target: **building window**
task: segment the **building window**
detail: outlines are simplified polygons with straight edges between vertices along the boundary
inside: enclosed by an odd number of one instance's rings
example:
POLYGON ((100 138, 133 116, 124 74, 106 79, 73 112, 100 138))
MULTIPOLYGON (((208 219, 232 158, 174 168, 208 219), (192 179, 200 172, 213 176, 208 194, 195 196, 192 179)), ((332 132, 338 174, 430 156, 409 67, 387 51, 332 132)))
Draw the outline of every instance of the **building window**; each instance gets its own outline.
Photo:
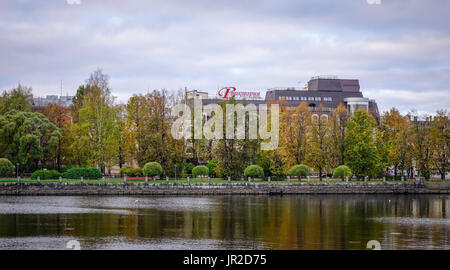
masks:
POLYGON ((321 101, 321 97, 315 97, 315 101, 321 101))

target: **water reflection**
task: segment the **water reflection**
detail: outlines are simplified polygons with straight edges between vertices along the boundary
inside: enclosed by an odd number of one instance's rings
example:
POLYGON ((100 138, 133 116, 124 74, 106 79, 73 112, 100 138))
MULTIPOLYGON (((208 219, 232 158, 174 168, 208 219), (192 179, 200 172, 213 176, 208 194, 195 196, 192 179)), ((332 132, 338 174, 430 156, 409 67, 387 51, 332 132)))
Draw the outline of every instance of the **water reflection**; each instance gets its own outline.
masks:
POLYGON ((0 197, 0 249, 64 249, 67 241, 77 238, 85 249, 289 249, 364 249, 367 241, 374 239, 381 242, 382 249, 448 249, 450 245, 450 196, 428 195, 401 196, 369 195, 301 195, 280 197, 254 196, 163 197, 110 197, 106 196, 10 197, 0 197))

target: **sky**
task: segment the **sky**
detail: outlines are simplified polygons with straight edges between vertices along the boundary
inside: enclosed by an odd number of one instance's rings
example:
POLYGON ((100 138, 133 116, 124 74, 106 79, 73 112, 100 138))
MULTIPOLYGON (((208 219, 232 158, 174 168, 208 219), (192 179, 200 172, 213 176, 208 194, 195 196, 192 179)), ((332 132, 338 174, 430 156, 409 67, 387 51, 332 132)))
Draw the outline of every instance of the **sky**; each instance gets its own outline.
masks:
POLYGON ((215 95, 219 86, 234 86, 240 91, 264 91, 273 87, 303 87, 310 77, 320 75, 335 75, 340 78, 359 79, 363 95, 376 100, 380 111, 385 111, 394 106, 404 113, 415 110, 420 113, 434 113, 438 109, 450 109, 450 0, 316 0, 312 1, 288 0, 154 0, 42 0, 0 0, 0 91, 9 90, 19 83, 32 87, 35 96, 56 95, 63 94, 73 95, 94 70, 100 68, 109 75, 112 92, 119 102, 125 102, 134 93, 145 93, 154 89, 176 90, 183 88, 205 91, 215 95))

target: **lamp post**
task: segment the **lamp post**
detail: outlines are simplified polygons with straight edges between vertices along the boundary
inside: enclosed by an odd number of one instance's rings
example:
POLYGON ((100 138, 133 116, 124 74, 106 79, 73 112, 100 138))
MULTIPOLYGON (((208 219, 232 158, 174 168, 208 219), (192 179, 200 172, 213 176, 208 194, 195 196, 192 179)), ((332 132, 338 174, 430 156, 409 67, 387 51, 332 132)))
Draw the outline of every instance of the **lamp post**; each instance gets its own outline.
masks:
POLYGON ((20 177, 19 176, 19 169, 20 163, 16 163, 16 178, 20 177))
POLYGON ((176 169, 177 165, 176 164, 174 165, 175 169, 175 181, 176 179, 176 169))

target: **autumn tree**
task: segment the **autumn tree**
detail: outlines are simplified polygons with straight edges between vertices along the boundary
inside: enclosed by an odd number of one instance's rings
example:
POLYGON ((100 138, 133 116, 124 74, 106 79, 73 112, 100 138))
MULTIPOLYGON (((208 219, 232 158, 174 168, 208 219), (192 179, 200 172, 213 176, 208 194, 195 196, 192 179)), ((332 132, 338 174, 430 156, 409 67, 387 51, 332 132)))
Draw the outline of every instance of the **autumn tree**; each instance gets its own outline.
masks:
POLYGON ((419 175, 425 177, 427 180, 430 176, 430 169, 432 154, 432 149, 431 128, 426 121, 414 121, 410 128, 409 148, 412 153, 416 169, 418 169, 419 175))
POLYGON ((124 139, 127 142, 124 144, 126 156, 129 161, 135 160, 138 164, 141 167, 148 162, 154 161, 158 162, 163 166, 165 175, 174 175, 176 164, 178 167, 178 172, 181 172, 185 159, 185 145, 183 139, 174 139, 170 132, 173 120, 170 114, 170 107, 177 102, 175 96, 166 90, 156 90, 150 93, 135 95, 131 97, 126 106, 125 120, 124 139))
MULTIPOLYGON (((219 164, 216 170, 219 176, 240 176, 246 167, 256 162, 255 159, 260 147, 258 139, 250 139, 249 134, 249 114, 246 112, 244 119, 245 130, 242 130, 244 137, 243 139, 226 139, 226 121, 224 121, 223 135, 223 139, 216 140, 213 147, 213 151, 214 157, 218 160, 219 164)), ((233 98, 231 99, 220 103, 219 106, 221 106, 223 112, 226 113, 227 105, 235 105, 238 103, 233 98)), ((238 131, 237 118, 237 113, 233 113, 234 122, 233 131, 236 135, 238 131)))
POLYGON ((351 116, 347 109, 341 103, 332 113, 328 122, 329 127, 330 131, 330 149, 329 156, 330 162, 332 167, 336 167, 344 164, 345 160, 345 141, 347 124, 351 116))
POLYGON ((295 110, 288 108, 281 111, 280 115, 281 119, 280 128, 280 148, 285 168, 285 172, 294 165, 303 163, 305 161, 308 151, 307 134, 311 119, 311 112, 306 102, 302 102, 295 110))
MULTIPOLYGON (((315 114, 312 118, 308 131, 307 140, 309 150, 306 156, 307 165, 308 164, 319 172, 320 181, 322 181, 322 174, 327 168, 330 159, 329 155, 330 145, 330 134, 327 115, 323 114, 319 116, 320 115, 315 114)), ((318 108, 324 108, 321 104, 318 108)))
POLYGON ((393 108, 389 111, 384 113, 382 117, 381 126, 380 124, 381 137, 385 146, 387 147, 388 157, 387 164, 394 166, 394 176, 397 176, 397 172, 399 169, 403 176, 403 171, 408 168, 411 160, 410 158, 408 144, 409 126, 410 124, 407 116, 402 116, 396 108, 393 108))
POLYGON ((431 160, 434 166, 440 174, 442 180, 445 180, 445 176, 448 169, 450 154, 449 156, 450 142, 450 125, 449 116, 445 110, 439 110, 431 123, 431 127, 430 134, 432 144, 432 156, 431 160))
POLYGON ((61 138, 58 142, 56 158, 56 167, 60 171, 62 162, 66 161, 71 161, 73 153, 70 151, 69 147, 72 142, 71 139, 71 131, 72 117, 69 109, 65 108, 58 102, 49 104, 42 112, 48 119, 60 129, 61 133, 61 138))

